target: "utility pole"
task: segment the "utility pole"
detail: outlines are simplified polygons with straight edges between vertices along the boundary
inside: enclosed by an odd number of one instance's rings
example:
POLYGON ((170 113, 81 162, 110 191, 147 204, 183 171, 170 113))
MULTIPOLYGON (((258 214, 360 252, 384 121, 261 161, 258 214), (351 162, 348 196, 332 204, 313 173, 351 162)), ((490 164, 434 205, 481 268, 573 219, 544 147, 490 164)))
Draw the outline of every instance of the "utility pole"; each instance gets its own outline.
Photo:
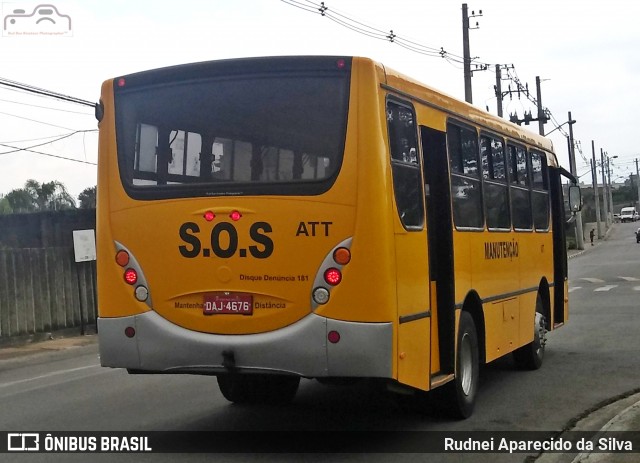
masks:
POLYGON ((610 162, 610 158, 606 152, 605 151, 605 155, 607 159, 607 172, 608 176, 609 192, 609 212, 611 216, 611 220, 612 220, 613 214, 613 207, 612 192, 611 175, 610 162))
POLYGON ((496 85, 497 107, 497 112, 499 117, 503 118, 503 102, 502 98, 501 75, 501 66, 498 64, 495 65, 496 81, 496 85))
POLYGON ((463 51, 465 96, 465 101, 469 103, 473 102, 472 96, 471 75, 471 63, 469 39, 469 20, 467 4, 463 2, 462 7, 463 33, 463 51))
POLYGON ((592 158, 591 162, 592 168, 592 182, 594 190, 594 195, 596 215, 597 233, 598 239, 602 239, 603 235, 602 236, 601 224, 600 203, 598 187, 596 165, 595 144, 592 139, 592 158))
POLYGON ((544 126, 546 119, 544 116, 544 112, 542 104, 541 96, 541 92, 540 77, 536 76, 537 101, 537 106, 538 112, 537 119, 538 117, 539 133, 540 135, 544 136, 544 126))
MULTIPOLYGON (((572 119, 571 111, 568 113, 569 135, 569 150, 570 166, 571 172, 575 177, 577 174, 574 145, 573 125, 576 121, 572 119)), ((576 214, 576 229, 577 249, 582 250, 584 249, 584 237, 583 232, 582 215, 580 210, 576 214)))
MULTIPOLYGON (((482 16, 482 10, 479 10, 479 14, 476 16, 474 11, 471 12, 471 16, 469 16, 468 11, 467 4, 463 2, 462 7, 463 37, 463 61, 464 73, 465 95, 465 101, 473 104, 471 79, 472 75, 471 68, 471 58, 469 40, 469 31, 471 29, 469 22, 469 18, 482 16)), ((474 28, 472 29, 478 29, 478 22, 474 28)))
POLYGON ((606 180, 605 166, 604 157, 604 152, 601 147, 601 169, 602 173, 603 191, 603 200, 605 219, 606 227, 607 229, 610 225, 608 207, 608 186, 606 180))
POLYGON ((640 178, 639 163, 638 165, 639 161, 636 157, 635 161, 636 165, 636 177, 637 181, 636 181, 638 197, 638 203, 637 207, 640 207, 640 178))

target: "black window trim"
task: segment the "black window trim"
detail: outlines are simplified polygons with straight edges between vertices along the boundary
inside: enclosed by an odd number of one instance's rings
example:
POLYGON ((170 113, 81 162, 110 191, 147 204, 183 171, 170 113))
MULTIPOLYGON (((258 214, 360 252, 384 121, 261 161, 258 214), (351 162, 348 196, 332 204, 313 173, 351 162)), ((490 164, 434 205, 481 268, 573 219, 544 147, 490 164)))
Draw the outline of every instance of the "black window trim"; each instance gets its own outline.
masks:
POLYGON ((404 229, 409 232, 419 232, 425 230, 426 218, 425 189, 422 167, 422 155, 420 134, 415 107, 411 101, 400 98, 390 93, 386 95, 384 108, 387 136, 387 151, 391 169, 393 197, 397 216, 404 229), (412 112, 414 123, 414 128, 416 143, 416 150, 417 164, 399 160, 394 158, 391 153, 391 141, 389 135, 389 126, 386 117, 387 106, 390 102, 404 107, 412 112), (393 170, 394 166, 402 168, 415 169, 419 169, 421 195, 422 215, 422 220, 420 225, 406 225, 400 216, 400 212, 395 195, 395 186, 393 180, 393 170))
MULTIPOLYGON (((451 189, 451 178, 455 176, 473 181, 478 182, 480 188, 482 220, 482 227, 459 226, 455 222, 452 209, 452 216, 454 227, 457 231, 478 232, 484 232, 486 229, 486 218, 484 202, 484 193, 481 163, 479 136, 481 129, 471 124, 469 124, 457 118, 449 116, 446 120, 446 132, 448 135, 448 126, 451 124, 459 128, 473 131, 476 135, 476 159, 478 176, 472 176, 461 173, 452 172, 451 163, 451 159, 449 151, 448 138, 447 139, 447 160, 449 168, 449 173, 450 179, 449 181, 451 189)), ((451 198, 451 206, 453 209, 453 195, 451 198)))
POLYGON ((550 191, 549 165, 546 152, 535 148, 529 148, 529 160, 531 171, 531 194, 532 210, 534 219, 533 228, 535 233, 549 233, 551 230, 551 214, 550 191), (533 197, 535 193, 546 195, 548 205, 547 214, 547 228, 537 228, 535 222, 535 214, 533 197), (532 156, 533 152, 539 155, 543 161, 543 168, 542 172, 543 176, 543 189, 534 188, 532 156))
MULTIPOLYGON (((492 233, 509 233, 513 231, 513 228, 511 212, 511 193, 509 181, 508 170, 507 138, 497 133, 485 130, 481 128, 479 131, 479 139, 480 141, 483 137, 497 140, 502 142, 505 167, 505 180, 487 179, 486 180, 482 174, 483 188, 483 206, 485 217, 485 226, 487 230, 492 233), (507 189, 507 198, 509 210, 509 221, 510 225, 508 228, 490 227, 486 222, 487 213, 486 206, 487 201, 484 194, 486 190, 483 185, 488 184, 500 186, 507 189)), ((480 151, 480 161, 482 161, 482 154, 480 151)), ((479 143, 479 150, 481 146, 481 143, 479 143)))

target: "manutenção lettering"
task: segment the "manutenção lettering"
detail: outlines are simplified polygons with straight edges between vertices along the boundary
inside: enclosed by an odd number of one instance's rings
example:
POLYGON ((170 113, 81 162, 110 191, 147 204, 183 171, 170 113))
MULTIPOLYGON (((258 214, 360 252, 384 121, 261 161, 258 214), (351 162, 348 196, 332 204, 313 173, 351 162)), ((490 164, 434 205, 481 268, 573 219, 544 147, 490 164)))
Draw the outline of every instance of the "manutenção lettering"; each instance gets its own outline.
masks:
POLYGON ((485 252, 485 259, 504 259, 508 258, 511 259, 519 257, 519 247, 518 242, 514 241, 500 241, 498 242, 487 242, 484 244, 485 252))

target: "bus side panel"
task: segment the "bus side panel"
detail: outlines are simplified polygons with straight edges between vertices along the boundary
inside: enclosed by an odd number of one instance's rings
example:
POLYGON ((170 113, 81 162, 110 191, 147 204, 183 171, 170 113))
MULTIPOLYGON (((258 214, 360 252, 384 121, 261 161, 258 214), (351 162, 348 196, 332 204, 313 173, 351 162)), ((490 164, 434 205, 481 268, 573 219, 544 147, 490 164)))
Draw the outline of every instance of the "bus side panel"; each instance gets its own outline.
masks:
POLYGON ((352 244, 351 248, 352 260, 344 269, 344 278, 331 302, 317 311, 318 315, 343 320, 374 322, 396 322, 395 279, 395 265, 393 243, 393 225, 391 213, 393 206, 390 194, 392 187, 386 149, 386 114, 380 105, 380 79, 374 63, 355 58, 351 80, 351 92, 345 159, 357 160, 357 164, 348 178, 357 192, 352 244))
POLYGON ((98 164, 96 225, 97 233, 97 259, 98 309, 99 317, 114 317, 139 314, 150 310, 149 306, 132 298, 130 292, 123 291, 123 281, 122 268, 114 264, 116 251, 111 226, 111 217, 112 205, 128 204, 129 200, 119 185, 119 174, 117 158, 114 113, 113 80, 108 80, 102 84, 101 100, 104 110, 104 114, 99 124, 100 130, 98 164))

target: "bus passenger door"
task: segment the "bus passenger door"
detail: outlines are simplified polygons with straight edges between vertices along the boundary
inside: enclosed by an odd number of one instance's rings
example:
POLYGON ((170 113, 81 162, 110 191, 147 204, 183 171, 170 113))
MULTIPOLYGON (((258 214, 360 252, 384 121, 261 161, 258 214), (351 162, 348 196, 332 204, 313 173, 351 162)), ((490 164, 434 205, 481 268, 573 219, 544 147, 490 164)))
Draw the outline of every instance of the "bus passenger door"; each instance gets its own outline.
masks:
POLYGON ((421 134, 427 217, 427 237, 429 245, 429 278, 432 289, 431 296, 431 315, 432 323, 431 344, 431 373, 432 377, 454 373, 455 335, 455 292, 452 223, 448 160, 446 149, 446 132, 420 126, 421 134))
POLYGON ((417 129, 415 122, 415 114, 411 103, 390 98, 387 102, 387 113, 394 195, 398 218, 394 218, 394 237, 398 326, 397 345, 397 379, 400 383, 424 390, 428 390, 430 383, 430 334, 431 330, 427 240, 426 236, 424 199, 417 129))

